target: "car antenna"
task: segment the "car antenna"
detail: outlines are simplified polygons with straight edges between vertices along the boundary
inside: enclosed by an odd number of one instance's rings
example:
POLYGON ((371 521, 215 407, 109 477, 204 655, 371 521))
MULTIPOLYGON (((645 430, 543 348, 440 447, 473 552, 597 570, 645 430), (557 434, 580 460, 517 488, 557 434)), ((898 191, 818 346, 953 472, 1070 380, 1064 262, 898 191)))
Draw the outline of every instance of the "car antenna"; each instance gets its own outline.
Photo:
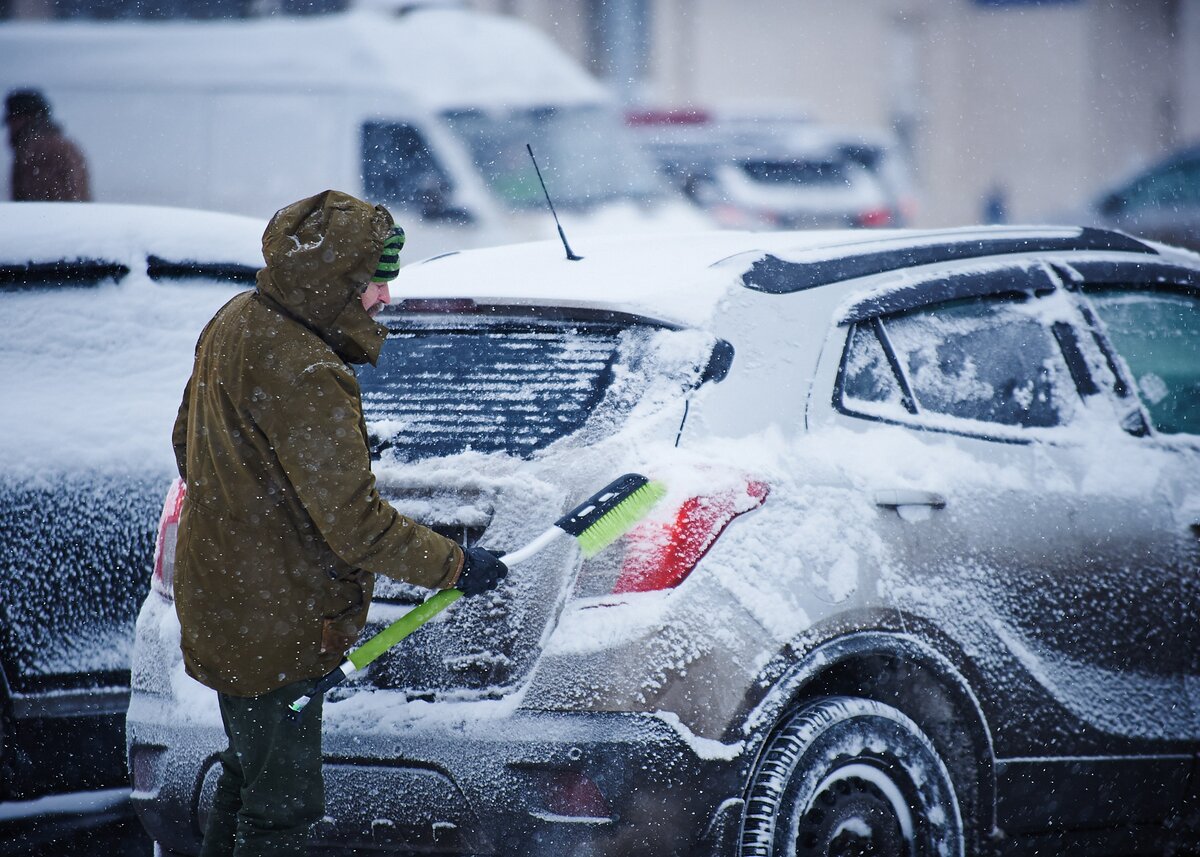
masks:
POLYGON ((583 257, 574 254, 570 247, 558 218, 549 194, 539 169, 530 144, 528 142, 526 147, 533 163, 542 188, 547 200, 551 212, 556 224, 558 232, 565 249, 567 259, 571 261, 581 261, 583 257))

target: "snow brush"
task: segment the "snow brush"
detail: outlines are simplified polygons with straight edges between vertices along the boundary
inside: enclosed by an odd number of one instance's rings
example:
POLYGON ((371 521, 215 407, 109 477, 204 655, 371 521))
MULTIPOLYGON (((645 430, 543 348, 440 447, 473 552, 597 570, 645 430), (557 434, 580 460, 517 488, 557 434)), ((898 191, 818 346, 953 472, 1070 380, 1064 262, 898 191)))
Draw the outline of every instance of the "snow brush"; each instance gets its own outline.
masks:
MULTIPOLYGON (((622 536, 638 523, 665 494, 666 487, 639 474, 631 473, 619 477, 559 519, 549 528, 522 548, 498 558, 507 566, 511 567, 526 561, 563 535, 575 537, 584 558, 593 556, 622 536)), ((350 652, 340 666, 319 680, 311 694, 299 697, 289 705, 289 716, 295 721, 312 698, 322 695, 382 655, 463 596, 463 592, 455 587, 438 592, 350 652)))

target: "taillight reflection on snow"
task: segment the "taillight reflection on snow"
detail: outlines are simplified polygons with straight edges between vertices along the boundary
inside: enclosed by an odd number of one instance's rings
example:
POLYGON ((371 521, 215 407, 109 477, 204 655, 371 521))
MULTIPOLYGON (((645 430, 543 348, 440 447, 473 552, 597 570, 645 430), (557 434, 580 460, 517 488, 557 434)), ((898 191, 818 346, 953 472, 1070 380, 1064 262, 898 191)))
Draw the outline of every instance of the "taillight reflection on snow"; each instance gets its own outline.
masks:
POLYGON ((652 520, 639 525, 626 536, 624 557, 612 593, 616 594, 657 591, 676 587, 689 575, 735 517, 760 507, 770 491, 764 482, 750 481, 740 487, 718 491, 708 495, 689 497, 666 521, 652 520))
POLYGON ((165 598, 173 599, 173 582, 178 524, 182 506, 186 493, 186 484, 177 478, 172 484, 166 496, 159 524, 154 553, 154 569, 152 577, 152 589, 165 598))

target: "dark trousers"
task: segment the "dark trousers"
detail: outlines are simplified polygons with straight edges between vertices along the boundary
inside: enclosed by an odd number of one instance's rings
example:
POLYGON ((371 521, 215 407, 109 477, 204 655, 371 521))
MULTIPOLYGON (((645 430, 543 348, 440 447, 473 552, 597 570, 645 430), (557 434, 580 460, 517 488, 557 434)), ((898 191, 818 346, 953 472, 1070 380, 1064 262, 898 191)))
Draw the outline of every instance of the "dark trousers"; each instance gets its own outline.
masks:
POLYGON ((321 738, 322 698, 312 699, 298 721, 288 717, 288 704, 314 686, 315 680, 305 680, 252 699, 217 694, 229 747, 219 755, 222 768, 205 830, 201 857, 293 857, 304 854, 309 841, 311 826, 324 815, 321 738))

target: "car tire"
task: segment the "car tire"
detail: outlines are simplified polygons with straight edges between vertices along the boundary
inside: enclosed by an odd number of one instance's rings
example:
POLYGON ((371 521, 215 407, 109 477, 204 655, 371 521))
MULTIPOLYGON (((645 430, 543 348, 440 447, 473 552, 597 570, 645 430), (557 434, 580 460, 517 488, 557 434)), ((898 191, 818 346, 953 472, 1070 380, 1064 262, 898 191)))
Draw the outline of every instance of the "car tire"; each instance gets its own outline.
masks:
POLYGON ((739 857, 801 857, 807 855, 876 855, 883 857, 949 857, 964 853, 964 830, 955 789, 949 773, 931 742, 912 720, 894 708, 872 700, 834 696, 817 701, 791 713, 766 743, 749 783, 740 839, 739 857))

